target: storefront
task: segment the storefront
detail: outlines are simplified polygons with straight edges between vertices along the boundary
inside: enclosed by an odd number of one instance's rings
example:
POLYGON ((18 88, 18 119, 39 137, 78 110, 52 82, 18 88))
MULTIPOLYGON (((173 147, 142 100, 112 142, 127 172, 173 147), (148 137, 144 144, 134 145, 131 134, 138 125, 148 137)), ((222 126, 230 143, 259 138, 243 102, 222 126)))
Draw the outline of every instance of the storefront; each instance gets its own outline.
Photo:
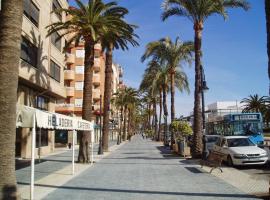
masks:
MULTIPOLYGON (((30 107, 19 105, 17 108, 16 126, 19 128, 27 128, 31 129, 31 177, 31 199, 34 199, 34 160, 36 157, 38 148, 37 148, 37 141, 38 141, 40 147, 42 143, 42 136, 38 140, 36 136, 38 132, 42 135, 42 130, 65 130, 73 132, 72 143, 72 174, 74 174, 74 163, 75 147, 74 149, 76 131, 90 131, 91 137, 91 141, 94 142, 94 123, 84 120, 77 118, 70 117, 65 115, 44 111, 30 107)), ((91 147, 91 162, 93 162, 93 150, 91 147)), ((93 147, 93 143, 91 146, 93 147)))

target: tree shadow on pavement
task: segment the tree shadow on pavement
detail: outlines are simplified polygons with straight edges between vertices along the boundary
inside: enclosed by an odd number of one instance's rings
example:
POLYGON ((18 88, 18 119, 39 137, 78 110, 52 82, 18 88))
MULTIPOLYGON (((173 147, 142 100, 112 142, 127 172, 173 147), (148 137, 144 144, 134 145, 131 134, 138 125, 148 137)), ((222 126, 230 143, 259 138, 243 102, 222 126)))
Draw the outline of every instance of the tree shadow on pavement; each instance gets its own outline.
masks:
MULTIPOLYGON (((146 194, 153 195, 151 194, 164 195, 182 196, 207 197, 218 197, 231 198, 235 198, 242 199, 240 198, 249 199, 254 199, 255 197, 250 195, 244 194, 226 193, 228 194, 215 193, 189 192, 173 192, 157 191, 139 190, 121 189, 101 188, 82 187, 68 186, 58 186, 42 184, 34 184, 37 186, 42 187, 53 188, 71 190, 91 191, 100 192, 120 193, 137 194, 146 194)), ((21 182, 18 184, 26 184, 21 182)))

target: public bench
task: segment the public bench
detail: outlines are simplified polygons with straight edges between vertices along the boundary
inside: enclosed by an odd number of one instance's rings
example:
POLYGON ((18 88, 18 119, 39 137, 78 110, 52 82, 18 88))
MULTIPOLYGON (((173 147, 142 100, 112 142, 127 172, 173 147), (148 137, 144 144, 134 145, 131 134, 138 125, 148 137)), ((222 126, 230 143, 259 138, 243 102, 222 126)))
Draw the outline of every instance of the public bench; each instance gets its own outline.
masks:
POLYGON ((200 160, 200 164, 202 169, 204 165, 205 166, 211 167, 210 173, 215 169, 219 169, 222 173, 223 171, 221 167, 223 159, 224 156, 223 156, 220 154, 215 153, 211 151, 210 152, 206 160, 200 160))

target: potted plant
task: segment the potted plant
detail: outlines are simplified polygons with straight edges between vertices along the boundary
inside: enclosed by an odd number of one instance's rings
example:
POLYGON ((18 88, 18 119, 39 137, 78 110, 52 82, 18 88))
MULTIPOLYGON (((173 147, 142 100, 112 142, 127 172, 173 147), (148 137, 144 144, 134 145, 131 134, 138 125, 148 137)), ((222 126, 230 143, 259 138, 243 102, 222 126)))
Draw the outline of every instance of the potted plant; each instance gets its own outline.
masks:
POLYGON ((172 130, 175 132, 175 136, 178 147, 178 153, 183 156, 189 155, 190 154, 190 150, 188 146, 186 144, 186 138, 190 135, 192 135, 192 129, 188 123, 184 121, 173 121, 171 125, 172 130))

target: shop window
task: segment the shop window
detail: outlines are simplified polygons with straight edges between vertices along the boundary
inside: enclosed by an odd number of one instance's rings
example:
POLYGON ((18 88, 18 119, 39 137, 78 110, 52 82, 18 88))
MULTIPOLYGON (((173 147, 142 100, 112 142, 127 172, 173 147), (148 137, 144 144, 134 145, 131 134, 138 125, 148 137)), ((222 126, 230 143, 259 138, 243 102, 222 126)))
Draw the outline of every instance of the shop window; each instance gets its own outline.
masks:
POLYGON ((49 130, 45 129, 36 128, 36 148, 46 146, 48 146, 48 131, 49 130))

